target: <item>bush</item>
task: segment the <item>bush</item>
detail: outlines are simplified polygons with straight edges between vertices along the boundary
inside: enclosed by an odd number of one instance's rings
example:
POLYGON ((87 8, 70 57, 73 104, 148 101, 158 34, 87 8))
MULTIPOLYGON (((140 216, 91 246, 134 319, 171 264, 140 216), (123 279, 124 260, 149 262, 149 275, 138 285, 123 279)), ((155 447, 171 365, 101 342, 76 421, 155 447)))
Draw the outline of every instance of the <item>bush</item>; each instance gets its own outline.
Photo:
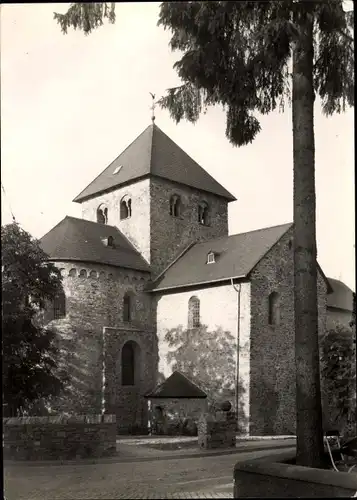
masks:
POLYGON ((189 418, 184 420, 182 429, 183 435, 190 436, 197 436, 198 434, 198 432, 197 425, 193 419, 189 418))

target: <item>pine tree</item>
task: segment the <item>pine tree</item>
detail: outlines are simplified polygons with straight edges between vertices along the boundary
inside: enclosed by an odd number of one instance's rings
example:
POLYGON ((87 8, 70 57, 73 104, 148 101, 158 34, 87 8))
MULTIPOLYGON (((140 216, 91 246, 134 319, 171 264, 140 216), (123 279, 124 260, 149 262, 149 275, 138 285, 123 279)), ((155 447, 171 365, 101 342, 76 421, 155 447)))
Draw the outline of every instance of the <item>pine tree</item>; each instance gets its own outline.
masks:
MULTIPOLYGON (((314 103, 317 95, 321 100, 325 115, 343 112, 347 106, 354 106, 354 74, 353 11, 345 13, 342 0, 307 1, 299 0, 267 1, 164 2, 161 6, 158 24, 172 32, 171 49, 181 51, 183 56, 174 66, 183 83, 167 92, 160 102, 176 122, 186 119, 194 123, 209 105, 221 104, 226 112, 226 135, 232 145, 242 146, 252 142, 260 130, 259 114, 266 114, 288 103, 292 105, 293 124, 294 209, 295 327, 297 442, 297 464, 320 467, 323 451, 321 396, 319 369, 317 294, 317 271, 314 118, 314 103)), ((75 21, 70 13, 58 20, 63 28, 83 26, 86 18, 86 34, 102 22, 96 21, 97 4, 91 4, 92 15, 78 6, 75 21)))
POLYGON ((61 27, 62 32, 66 34, 69 27, 83 31, 87 35, 97 28, 103 25, 105 18, 112 24, 115 22, 115 3, 71 3, 70 7, 65 14, 54 13, 54 18, 61 27))

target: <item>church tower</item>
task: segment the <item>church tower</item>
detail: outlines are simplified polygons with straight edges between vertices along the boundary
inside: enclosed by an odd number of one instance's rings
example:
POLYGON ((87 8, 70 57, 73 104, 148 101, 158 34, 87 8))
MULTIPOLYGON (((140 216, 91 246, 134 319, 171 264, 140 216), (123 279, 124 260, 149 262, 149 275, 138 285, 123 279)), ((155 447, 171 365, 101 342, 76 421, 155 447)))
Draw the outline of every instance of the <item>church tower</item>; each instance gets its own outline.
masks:
POLYGON ((151 267, 152 280, 163 272, 167 266, 194 242, 228 235, 228 203, 236 199, 180 148, 155 124, 154 121, 95 179, 72 201, 82 204, 82 217, 90 221, 116 226, 128 239, 140 253, 151 267))

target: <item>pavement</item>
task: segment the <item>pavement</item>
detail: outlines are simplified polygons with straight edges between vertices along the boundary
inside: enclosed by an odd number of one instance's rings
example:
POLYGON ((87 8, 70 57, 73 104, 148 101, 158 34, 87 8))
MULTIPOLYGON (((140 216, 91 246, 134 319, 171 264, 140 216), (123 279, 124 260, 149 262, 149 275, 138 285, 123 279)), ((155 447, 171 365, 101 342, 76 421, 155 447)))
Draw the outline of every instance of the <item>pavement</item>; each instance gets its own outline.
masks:
POLYGON ((221 449, 199 449, 197 445, 197 437, 159 438, 144 437, 138 438, 124 437, 126 438, 118 437, 117 442, 117 452, 114 456, 95 459, 60 460, 44 461, 22 461, 4 460, 5 466, 18 467, 23 467, 25 463, 27 467, 55 466, 64 465, 83 465, 113 463, 125 463, 140 462, 156 460, 156 461, 174 459, 178 460, 196 457, 204 457, 230 455, 247 451, 282 450, 296 446, 296 438, 287 438, 252 440, 238 439, 235 448, 221 449), (177 449, 165 449, 166 444, 176 444, 177 449), (162 446, 161 449, 156 446, 162 446))
POLYGON ((34 466, 28 462, 4 463, 4 474, 5 494, 7 500, 79 500, 110 499, 209 498, 233 498, 233 468, 238 461, 278 454, 284 451, 295 451, 295 439, 287 440, 283 439, 239 442, 235 449, 205 452, 197 449, 173 450, 159 450, 133 444, 133 440, 118 438, 118 457, 99 461, 81 461, 61 463, 55 462, 47 463, 39 462, 34 466))

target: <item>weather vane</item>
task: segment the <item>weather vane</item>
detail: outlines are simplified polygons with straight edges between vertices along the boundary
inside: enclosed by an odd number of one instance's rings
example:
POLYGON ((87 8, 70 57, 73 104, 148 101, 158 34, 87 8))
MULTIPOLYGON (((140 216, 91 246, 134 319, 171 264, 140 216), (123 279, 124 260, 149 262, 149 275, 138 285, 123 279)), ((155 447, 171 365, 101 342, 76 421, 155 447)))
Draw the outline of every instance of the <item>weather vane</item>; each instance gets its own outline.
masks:
POLYGON ((155 109, 156 105, 155 100, 155 94, 154 94, 150 92, 149 92, 152 98, 152 105, 150 109, 152 110, 152 115, 151 119, 154 124, 155 118, 155 109))

